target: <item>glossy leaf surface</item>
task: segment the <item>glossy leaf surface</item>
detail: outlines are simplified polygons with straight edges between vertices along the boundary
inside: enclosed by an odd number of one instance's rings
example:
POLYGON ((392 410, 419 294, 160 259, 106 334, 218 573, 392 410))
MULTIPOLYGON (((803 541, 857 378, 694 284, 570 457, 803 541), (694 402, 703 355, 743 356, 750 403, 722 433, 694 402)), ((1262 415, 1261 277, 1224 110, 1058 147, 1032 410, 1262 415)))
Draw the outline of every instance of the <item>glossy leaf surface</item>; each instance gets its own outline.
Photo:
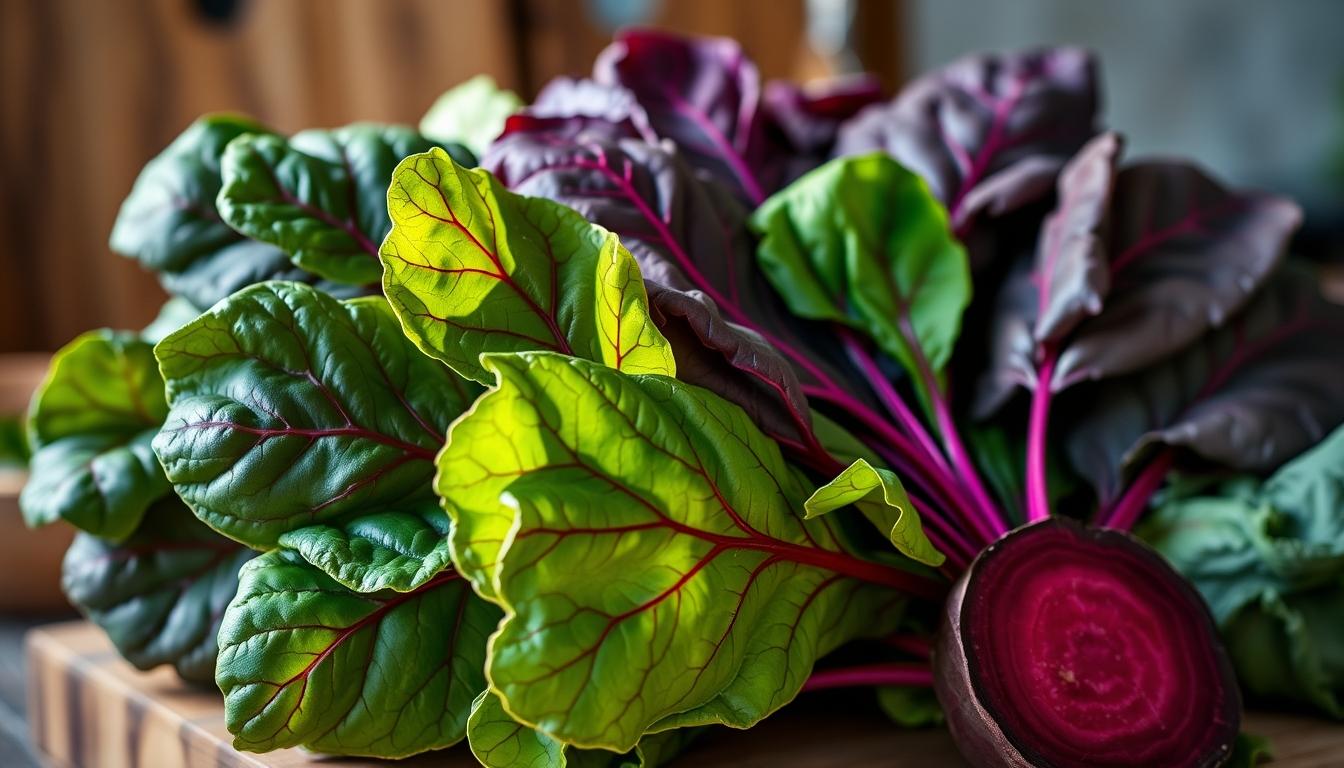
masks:
POLYGON ((845 640, 893 627, 907 593, 938 595, 938 582, 910 571, 860 560, 845 550, 827 518, 807 522, 800 515, 808 484, 739 409, 707 392, 666 377, 628 376, 586 361, 542 353, 487 358, 500 380, 456 426, 440 459, 437 487, 455 524, 451 535, 454 560, 482 591, 503 606, 507 615, 491 642, 490 683, 515 718, 573 745, 626 751, 648 730, 716 723, 747 727, 788 701, 798 691, 816 658, 845 640))
POLYGON ((387 197, 394 228, 383 245, 384 288, 408 335, 428 354, 447 363, 464 376, 484 382, 489 379, 478 358, 484 352, 550 350, 595 360, 629 373, 652 372, 671 374, 676 369, 671 349, 648 316, 647 298, 638 266, 616 236, 553 201, 512 194, 488 172, 462 168, 440 149, 406 158, 397 168, 387 197))
POLYGON ((220 165, 226 146, 233 139, 246 134, 270 134, 266 128, 247 119, 228 115, 210 115, 197 120, 144 168, 120 210, 110 238, 111 250, 134 259, 159 274, 165 289, 199 307, 208 307, 244 286, 268 279, 314 280, 297 268, 283 251, 271 245, 250 240, 232 229, 220 216, 215 199, 221 188, 220 165))
POLYGON ((864 459, 857 459, 835 478, 814 491, 804 504, 806 517, 813 518, 851 504, 857 507, 889 540, 898 551, 914 560, 935 567, 943 564, 945 558, 929 541, 923 531, 918 517, 898 477, 888 469, 874 466, 864 459))
POLYGON ((120 544, 80 532, 66 554, 62 570, 62 587, 73 604, 108 634, 120 654, 141 670, 170 663, 184 679, 204 684, 213 681, 220 616, 236 591, 238 570, 254 553, 222 537, 196 520, 189 509, 173 496, 152 506, 135 532, 120 544))
POLYGON ((960 328, 961 315, 970 299, 971 283, 965 252, 949 232, 946 213, 923 181, 884 154, 873 154, 831 161, 771 198, 753 216, 752 225, 763 236, 757 254, 763 270, 793 311, 800 316, 843 323, 866 334, 914 375, 926 367, 939 372, 949 359, 960 328))
POLYGON ((301 284, 267 283, 244 290, 161 342, 155 350, 166 378, 172 410, 154 445, 176 490, 208 525, 255 548, 274 547, 282 534, 299 528, 385 510, 429 496, 434 457, 452 420, 475 398, 478 388, 422 354, 408 341, 384 300, 373 297, 342 302, 301 284))
POLYGON ((170 490, 150 443, 167 413, 163 386, 150 344, 131 334, 95 330, 79 337, 54 355, 49 373, 35 396, 29 420, 30 441, 35 451, 30 464, 31 476, 19 499, 27 522, 31 527, 63 520, 86 532, 118 541, 136 529, 147 507, 170 490))
POLYGON ((485 639, 499 618, 497 608, 474 597, 466 584, 448 569, 412 592, 358 593, 348 590, 291 551, 274 550, 248 563, 241 572, 238 593, 225 612, 219 635, 220 651, 216 681, 225 698, 226 721, 237 748, 260 751, 298 745, 329 754, 400 757, 454 744, 464 736, 472 699, 484 688, 485 639))
POLYGON ((428 150, 435 143, 416 132, 403 127, 360 124, 337 129, 304 131, 289 139, 267 134, 242 136, 230 142, 221 160, 222 187, 216 201, 223 220, 243 235, 280 247, 302 268, 333 281, 358 285, 377 283, 383 274, 377 248, 390 227, 386 209, 386 192, 393 168, 406 155, 428 150))
POLYGON ((280 546, 293 550, 344 586, 358 592, 375 592, 386 588, 403 593, 418 588, 451 565, 447 547, 448 517, 433 501, 422 501, 405 511, 384 511, 351 518, 336 525, 318 525, 303 527, 281 534, 278 540, 280 546))

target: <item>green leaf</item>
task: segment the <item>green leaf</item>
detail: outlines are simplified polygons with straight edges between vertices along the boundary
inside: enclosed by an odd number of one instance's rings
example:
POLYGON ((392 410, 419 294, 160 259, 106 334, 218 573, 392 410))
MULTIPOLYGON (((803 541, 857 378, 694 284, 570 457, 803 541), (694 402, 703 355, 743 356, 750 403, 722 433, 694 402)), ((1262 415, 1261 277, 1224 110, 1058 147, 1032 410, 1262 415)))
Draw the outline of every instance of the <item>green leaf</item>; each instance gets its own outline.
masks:
POLYGON ((941 725, 944 721, 944 713, 932 689, 927 687, 911 686, 886 686, 875 689, 880 708, 894 723, 905 728, 921 728, 941 725))
POLYGON ((337 129, 304 131, 288 139, 270 134, 243 135, 229 142, 221 162, 222 187, 216 201, 223 220, 243 235, 280 247, 303 269, 333 281, 358 285, 378 282, 383 274, 377 248, 390 227, 386 205, 387 187, 394 167, 404 156, 428 150, 434 143, 407 127, 359 124, 337 129))
POLYGON ((1264 762, 1272 762, 1274 755, 1273 745, 1267 737, 1241 732, 1238 736, 1231 756, 1226 764, 1225 768, 1251 768, 1264 762))
POLYGON ((10 468, 23 469, 27 467, 31 454, 27 439, 26 430, 22 417, 16 416, 0 415, 0 472, 10 468))
POLYGON ((680 729, 645 735, 634 750, 620 755, 604 750, 584 750, 573 748, 518 723, 507 714, 497 696, 489 691, 483 691, 474 702, 468 724, 467 738, 474 756, 485 768, 655 768, 669 761, 700 733, 700 729, 680 729))
POLYGON ((1344 576, 1332 584, 1308 591, 1285 595, 1266 592, 1231 618, 1223 629, 1224 642, 1247 696, 1258 701, 1277 705, 1306 703, 1333 718, 1344 719, 1344 576))
POLYGON ((216 681, 225 697, 226 721, 236 747, 256 752, 299 745, 328 754, 398 757, 449 746, 463 737, 472 700, 484 687, 485 642, 499 615, 497 608, 476 598, 453 570, 444 571, 415 591, 362 594, 349 591, 291 551, 275 550, 256 558, 242 569, 238 594, 226 611, 219 635, 220 650, 216 681))
POLYGON ((935 567, 942 565, 946 558, 929 541, 923 531, 918 517, 898 477, 888 469, 875 467, 864 459, 857 459, 832 480, 814 491, 804 504, 805 517, 811 519, 848 505, 854 505, 885 535, 899 552, 919 562, 935 567))
POLYGON ((554 202, 512 194, 488 172, 463 168, 438 148, 406 158, 395 170, 387 201, 394 227, 382 246, 385 292, 410 337, 430 356, 438 358, 466 377, 488 384, 490 377, 479 361, 481 353, 549 350, 601 362, 628 373, 675 374, 675 365, 670 345, 650 320, 647 296, 637 264, 615 235, 587 221, 578 213, 554 202))
POLYGON ((358 592, 373 592, 383 589, 405 592, 416 589, 451 565, 447 546, 448 516, 432 501, 424 501, 411 511, 389 511, 357 517, 337 525, 314 525, 284 533, 279 538, 280 546, 293 550, 342 585, 358 592))
POLYGON ((962 314, 972 296, 967 256, 949 229, 947 213, 922 180, 884 153, 836 159, 811 172, 767 200, 753 215, 752 226, 762 237, 757 254, 763 270, 795 314, 809 318, 839 322, 866 333, 920 382, 922 370, 939 373, 949 360, 959 331, 962 314))
POLYGON ((827 519, 805 520, 800 515, 809 485, 739 408, 702 389, 662 376, 628 376, 593 362, 547 353, 486 356, 499 381, 456 425, 439 460, 438 489, 454 522, 451 538, 456 564, 505 609, 505 619, 492 639, 487 676, 515 718, 571 745, 628 752, 646 731, 718 723, 746 728, 794 698, 819 655, 854 637, 890 631, 898 622, 907 593, 938 599, 944 588, 934 579, 856 558, 844 548, 827 519), (494 523, 482 530, 476 518, 496 520, 503 505, 514 517, 502 543, 494 523))
POLYGON ((236 592, 238 570, 254 553, 218 535, 199 522, 178 499, 169 496, 151 507, 138 529, 123 543, 117 544, 83 533, 78 534, 63 560, 62 587, 73 604, 105 631, 123 657, 142 670, 171 663, 185 680, 204 683, 213 681, 220 616, 236 592))
POLYGON ((421 133, 439 142, 455 142, 463 145, 478 157, 482 155, 487 147, 502 133, 506 118, 524 106, 518 96, 511 91, 500 88, 489 75, 478 75, 452 88, 439 97, 422 119, 419 126, 421 133))
POLYGON ((335 522, 432 497, 433 461, 450 423, 473 400, 479 389, 423 355, 406 339, 385 301, 375 297, 339 301, 303 284, 269 283, 245 289, 162 341, 155 349, 166 380, 171 413, 153 444, 176 490, 203 521, 222 533, 257 548, 275 547, 281 534, 310 525, 335 522))
POLYGON ((83 334, 54 355, 48 375, 35 395, 29 421, 29 434, 32 447, 31 476, 19 499, 28 525, 38 526, 62 519, 82 530, 104 538, 123 539, 136 529, 148 506, 170 489, 149 444, 167 412, 163 388, 150 344, 131 334, 101 330, 83 334))
POLYGON ((273 278, 302 279, 309 276, 295 266, 284 252, 270 245, 249 240, 221 220, 215 201, 221 186, 220 163, 227 144, 240 135, 269 133, 263 126, 248 119, 229 115, 210 115, 197 120, 144 168, 117 216, 110 239, 111 250, 135 259, 158 274, 166 290, 200 307, 208 307, 246 285, 273 278))
POLYGON ((199 316, 202 311, 181 297, 170 297, 160 309, 154 320, 140 332, 140 338, 153 345, 199 316))

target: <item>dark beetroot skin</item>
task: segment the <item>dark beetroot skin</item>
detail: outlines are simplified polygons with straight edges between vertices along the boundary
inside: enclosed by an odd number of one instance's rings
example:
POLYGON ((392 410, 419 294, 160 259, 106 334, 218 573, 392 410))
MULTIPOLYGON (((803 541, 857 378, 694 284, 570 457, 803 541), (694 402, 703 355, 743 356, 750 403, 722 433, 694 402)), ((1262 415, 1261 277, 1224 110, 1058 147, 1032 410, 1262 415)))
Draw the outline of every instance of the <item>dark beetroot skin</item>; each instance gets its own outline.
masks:
POLYGON ((1231 665, 1218 640, 1212 617, 1196 592, 1151 549, 1123 532, 1090 528, 1057 518, 1018 528, 983 551, 951 591, 934 656, 936 690, 961 753, 977 768, 1102 766, 1209 767, 1222 765, 1229 757, 1239 729, 1241 702, 1231 665))

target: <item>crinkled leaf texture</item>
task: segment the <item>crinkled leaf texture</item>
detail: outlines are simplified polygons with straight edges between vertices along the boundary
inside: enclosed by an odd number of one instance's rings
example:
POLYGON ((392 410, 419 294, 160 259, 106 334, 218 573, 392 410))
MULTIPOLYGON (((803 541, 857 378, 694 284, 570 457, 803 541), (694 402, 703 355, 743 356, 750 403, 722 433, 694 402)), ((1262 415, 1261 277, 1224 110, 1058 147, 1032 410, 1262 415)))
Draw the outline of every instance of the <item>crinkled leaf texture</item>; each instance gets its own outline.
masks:
POLYGON ((202 684, 213 681, 220 617, 236 590, 238 569, 255 554, 200 524, 177 498, 170 497, 154 503, 135 532, 121 544, 79 533, 64 557, 61 585, 70 601, 105 631, 123 657, 142 670, 170 663, 184 679, 202 684))
POLYGON ((447 550, 448 517, 433 500, 421 500, 406 510, 390 510, 351 518, 334 525, 316 525, 303 527, 281 534, 278 541, 279 545, 293 550, 344 586, 358 592, 374 592, 384 589, 405 592, 417 589, 452 564, 447 550))
POLYGON ((1007 280, 999 296, 991 334, 990 362, 977 397, 976 410, 981 416, 995 411, 1020 386, 1036 389, 1042 360, 1052 359, 1049 388, 1056 393, 1080 382, 1125 374, 1144 368, 1190 345, 1209 329, 1221 327, 1238 313, 1281 263, 1290 237, 1302 218, 1296 204, 1269 194, 1226 190, 1193 165, 1143 162, 1115 171, 1121 144, 1113 134, 1103 134, 1085 147, 1060 176, 1058 209, 1045 220, 1033 265, 1020 267, 1007 280))
POLYGON ((268 279, 316 280, 313 276, 296 267, 285 253, 272 245, 249 240, 225 223, 215 205, 221 187, 220 162, 229 141, 246 134, 270 134, 265 127, 244 118, 227 115, 210 115, 197 120, 144 168, 119 212, 110 239, 111 250, 134 259, 158 274, 166 290, 200 307, 209 307, 242 287, 268 279))
POLYGON ((916 561, 935 567, 942 565, 945 558, 929 541, 923 531, 918 517, 898 477, 888 469, 877 467, 864 459, 857 459, 835 478, 814 491, 804 504, 805 516, 810 519, 852 504, 860 510, 900 553, 916 561))
MULTIPOLYGON (((518 96, 510 90, 500 88, 491 76, 482 74, 469 79, 443 93, 429 109, 419 123, 420 132, 435 142, 460 144, 477 157, 502 133, 507 118, 524 106, 518 96)), ((474 165, 470 161, 463 165, 474 165)))
POLYGON ((225 613, 219 635, 220 649, 216 681, 225 698, 226 721, 237 748, 260 751, 300 745, 319 752, 395 758, 452 745, 464 737, 472 700, 485 686, 484 670, 486 637, 494 629, 500 613, 495 606, 475 598, 467 584, 448 568, 412 592, 383 591, 363 594, 345 588, 292 551, 273 550, 248 563, 241 571, 238 592, 225 613))
POLYGON ((487 768, 656 768, 672 759, 699 734, 700 729, 679 729, 646 735, 633 750, 623 754, 617 754, 604 750, 583 750, 565 745, 539 732, 517 723, 505 711, 496 695, 487 690, 482 692, 474 702, 468 723, 467 736, 473 755, 487 768))
POLYGON ((1344 357, 1337 353, 1337 341, 1344 332, 1344 308, 1323 299, 1315 276, 1292 267, 1280 273, 1241 314, 1170 359, 1138 373, 1112 379, 1076 393, 1064 434, 1069 457, 1079 472, 1090 480, 1103 502, 1115 498, 1128 471, 1155 450, 1167 446, 1221 466, 1252 472, 1268 472, 1325 436, 1344 420, 1344 398, 1339 397, 1338 382, 1344 381, 1344 357))
MULTIPOLYGON (((435 142, 406 127, 358 123, 338 129, 303 131, 288 139, 271 134, 243 135, 229 142, 221 161, 222 186, 216 204, 223 220, 243 235, 280 247, 301 268, 332 281, 357 285, 377 283, 383 272, 377 249, 390 227, 386 206, 386 190, 393 169, 404 156, 428 150, 435 142)), ((454 144, 447 148, 463 163, 471 164, 471 157, 454 144)))
POLYGON ((837 159, 810 173, 770 199, 753 214, 752 225, 762 236, 757 255, 765 274, 795 313, 803 317, 839 322, 864 332, 920 381, 920 370, 942 371, 951 355, 972 290, 966 253, 949 231, 947 214, 921 179, 883 153, 837 159))
POLYGON ((935 196, 948 207, 954 227, 961 231, 982 214, 998 216, 1045 197, 1062 165, 1094 134, 1099 101, 1094 60, 1089 53, 1071 47, 1008 54, 969 56, 911 82, 890 103, 867 108, 841 128, 836 147, 837 155, 855 155, 881 149, 927 181, 935 196))
POLYGON ((88 533, 117 541, 133 533, 150 504, 170 491, 150 444, 167 413, 163 384, 154 359, 152 345, 133 334, 102 330, 83 334, 54 355, 49 373, 35 396, 29 420, 29 439, 35 451, 30 463, 31 476, 19 498, 26 522, 32 527, 63 520, 88 533))
POLYGON ((1263 699, 1304 702, 1336 718, 1344 718, 1344 560, 1344 431, 1342 427, 1309 451, 1285 465, 1262 484, 1250 477, 1224 484, 1218 494, 1173 499, 1162 504, 1147 518, 1140 532, 1201 590, 1219 624, 1239 675, 1248 692, 1263 699))
POLYGON ((307 285, 275 282, 254 286, 238 293, 161 342, 156 348, 172 409, 153 445, 176 490, 202 520, 222 533, 257 548, 274 548, 282 534, 314 524, 335 525, 356 516, 396 509, 429 496, 434 459, 450 424, 474 398, 480 388, 420 353, 406 338, 386 302, 376 297, 339 301, 307 285))
POLYGON ((488 172, 463 168, 438 148, 404 159, 394 172, 387 200, 394 227, 382 246, 385 291, 407 334, 427 354, 448 364, 462 375, 484 383, 490 379, 479 360, 481 353, 548 350, 598 361, 629 373, 674 373, 675 364, 670 346, 649 318, 647 297, 638 265, 614 234, 585 220, 581 215, 552 201, 513 194, 488 172))
POLYGON ((630 376, 594 363, 544 352, 485 357, 499 382, 455 425, 441 459, 436 486, 455 524, 450 535, 455 563, 479 591, 505 608, 505 618, 492 638, 488 676, 509 715, 568 744, 628 752, 645 732, 716 723, 747 727, 793 699, 819 656, 854 637, 891 631, 908 593, 937 599, 941 584, 912 562, 909 570, 863 561, 844 549, 830 519, 804 520, 800 515, 809 485, 740 409, 699 388, 662 376, 630 376))
POLYGON ((712 390, 744 408, 768 434, 784 441, 803 442, 810 431, 810 416, 801 383, 790 365, 768 340, 743 325, 755 318, 783 316, 769 287, 749 274, 754 267, 745 211, 713 183, 701 180, 682 162, 674 147, 631 140, 612 140, 586 131, 570 138, 539 130, 513 133, 497 142, 481 163, 515 192, 548 198, 577 210, 589 220, 616 233, 639 262, 646 284, 653 317, 674 350, 680 379, 712 390))

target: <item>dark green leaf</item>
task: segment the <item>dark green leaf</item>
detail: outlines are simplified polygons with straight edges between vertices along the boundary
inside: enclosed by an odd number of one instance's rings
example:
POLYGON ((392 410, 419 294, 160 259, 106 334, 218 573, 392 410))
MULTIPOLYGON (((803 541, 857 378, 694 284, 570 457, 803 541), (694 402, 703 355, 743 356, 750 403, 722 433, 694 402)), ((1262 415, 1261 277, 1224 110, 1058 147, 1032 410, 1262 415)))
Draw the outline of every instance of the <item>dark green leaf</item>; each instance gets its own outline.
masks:
POLYGON ((111 250, 133 258, 158 274, 166 289, 199 307, 208 307, 242 287, 268 279, 313 279, 293 264, 284 252, 270 245, 249 240, 225 224, 216 207, 216 197, 221 188, 220 161, 228 142, 241 135, 270 133, 262 125, 231 115, 210 115, 196 121, 142 171, 116 219, 110 242, 111 250))
POLYGON ((1273 762, 1273 746, 1268 738, 1242 731, 1238 736, 1232 755, 1226 764, 1224 768, 1253 768, 1263 762, 1273 762))
POLYGON ((407 340, 385 301, 377 297, 338 301, 313 288, 293 283, 269 283, 245 289, 161 342, 155 350, 166 378, 172 411, 153 445, 177 491, 205 522, 225 534, 258 548, 274 547, 283 533, 314 524, 329 523, 431 497, 432 462, 450 423, 471 403, 479 389, 423 355, 407 340))
POLYGON ((414 591, 361 594, 346 589, 294 553, 278 549, 258 557, 242 569, 238 593, 225 612, 219 635, 220 649, 216 681, 225 697, 226 721, 237 748, 260 751, 300 745, 319 752, 395 758, 448 746, 463 738, 472 700, 484 687, 485 642, 500 614, 495 607, 476 598, 453 570, 444 571, 414 591))
POLYGON ((317 525, 304 527, 281 534, 278 544, 297 552, 306 560, 343 585, 358 592, 374 592, 385 588, 405 593, 417 588, 451 565, 447 544, 448 516, 430 499, 409 511, 388 511, 356 517, 336 525, 317 525))
POLYGON ((846 550, 827 519, 805 520, 799 515, 810 486, 740 409, 705 391, 664 376, 629 376, 588 361, 546 353, 486 356, 499 381, 454 428, 441 459, 437 487, 454 522, 450 540, 455 562, 479 590, 504 606, 506 617, 492 640, 488 674, 506 709, 521 721, 571 745, 627 751, 645 731, 718 723, 746 728, 795 696, 819 656, 850 638, 892 630, 907 594, 940 595, 939 582, 909 570, 863 561, 846 550))
POLYGON ((408 334, 426 353, 447 363, 462 375, 484 383, 490 379, 477 358, 484 352, 551 350, 604 363, 623 371, 671 374, 676 370, 671 348, 649 318, 647 298, 638 265, 614 235, 567 208, 551 201, 512 194, 486 171, 464 169, 438 148, 406 158, 396 169, 387 198, 394 227, 382 247, 385 292, 408 334))
POLYGON ((255 554, 203 526, 178 499, 170 496, 151 507, 138 529, 120 545, 80 532, 64 558, 62 585, 70 601, 106 632, 121 654, 138 668, 148 669, 161 664, 172 664, 183 678, 204 684, 213 681, 220 617, 236 590, 238 569, 255 554))
POLYGON ((794 312, 802 317, 839 322, 861 330, 921 381, 920 370, 940 371, 950 358, 959 331, 962 313, 970 300, 971 282, 965 253, 949 230, 946 212, 923 181, 883 153, 835 160, 808 174, 764 203, 753 216, 752 225, 763 236, 757 253, 764 272, 794 312))
POLYGON ((150 444, 167 411, 163 386, 150 344, 133 335, 102 330, 80 336, 54 355, 49 373, 34 398, 28 429, 33 450, 30 478, 19 499, 29 526, 38 526, 62 519, 87 532, 108 539, 122 539, 135 530, 148 506, 170 490, 150 444))
POLYGON ((223 220, 245 236, 275 245, 290 255, 299 267, 333 281, 358 285, 377 283, 383 273, 377 249, 390 227, 385 199, 393 168, 404 156, 428 150, 435 143, 406 127, 359 124, 338 129, 303 131, 289 139, 269 134, 244 135, 230 142, 221 161, 222 186, 216 202, 223 220))

